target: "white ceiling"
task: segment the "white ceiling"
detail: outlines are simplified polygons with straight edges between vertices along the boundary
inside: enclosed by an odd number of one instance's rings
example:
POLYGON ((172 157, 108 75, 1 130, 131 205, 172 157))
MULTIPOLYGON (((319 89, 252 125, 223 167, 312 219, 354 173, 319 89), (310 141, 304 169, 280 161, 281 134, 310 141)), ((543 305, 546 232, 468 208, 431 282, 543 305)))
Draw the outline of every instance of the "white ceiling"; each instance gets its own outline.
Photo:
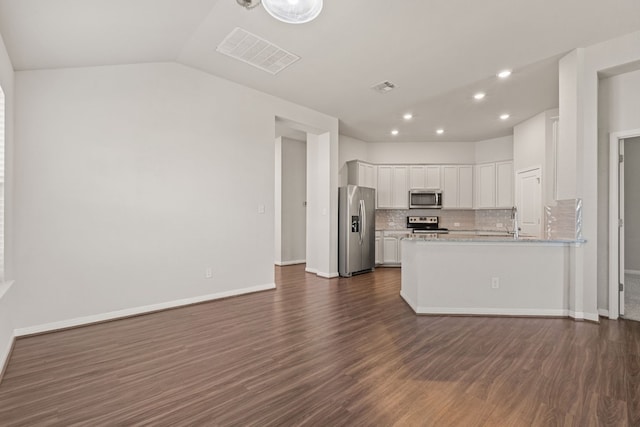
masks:
POLYGON ((397 1, 327 0, 320 18, 305 25, 288 25, 271 18, 262 7, 246 11, 233 0, 0 0, 0 30, 15 69, 24 70, 163 61, 176 61, 340 118, 341 133, 367 141, 475 141, 511 134, 513 125, 557 104, 557 59, 564 53, 640 29, 640 3, 636 0, 486 0, 479 2, 408 0, 397 1), (235 26, 245 29, 303 58, 274 76, 216 52, 216 47, 235 26), (397 89, 382 96, 369 88, 385 79, 396 83, 397 89), (513 77, 499 82, 495 72, 505 68, 514 68, 513 77), (487 91, 487 98, 480 103, 472 99, 474 91, 487 91), (410 123, 404 123, 401 116, 409 110, 416 116, 410 123), (513 116, 504 123, 497 118, 504 111, 513 116), (396 126, 401 134, 392 138, 388 131, 396 126), (447 129, 441 137, 433 133, 438 126, 447 129))

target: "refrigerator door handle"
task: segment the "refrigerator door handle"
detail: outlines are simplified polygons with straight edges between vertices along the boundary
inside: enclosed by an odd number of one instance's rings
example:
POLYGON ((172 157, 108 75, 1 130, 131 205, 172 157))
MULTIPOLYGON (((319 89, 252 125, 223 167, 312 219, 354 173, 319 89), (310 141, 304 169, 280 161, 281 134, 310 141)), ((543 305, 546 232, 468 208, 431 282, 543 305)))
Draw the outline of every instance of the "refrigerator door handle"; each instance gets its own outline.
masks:
POLYGON ((367 228, 366 217, 367 213, 366 212, 366 206, 364 200, 360 200, 362 214, 361 221, 362 225, 361 230, 361 245, 366 237, 366 232, 367 228))

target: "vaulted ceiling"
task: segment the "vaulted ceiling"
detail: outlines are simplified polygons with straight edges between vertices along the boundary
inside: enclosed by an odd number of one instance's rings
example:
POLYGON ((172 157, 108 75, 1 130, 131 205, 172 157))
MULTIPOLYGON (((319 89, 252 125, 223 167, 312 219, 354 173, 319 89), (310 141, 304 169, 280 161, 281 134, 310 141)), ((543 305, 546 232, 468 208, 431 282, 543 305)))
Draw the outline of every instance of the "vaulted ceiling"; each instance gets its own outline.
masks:
POLYGON ((181 63, 340 118, 341 133, 367 141, 475 141, 511 134, 513 125, 539 112, 558 105, 557 61, 565 52, 640 30, 640 2, 634 0, 504 0, 466 1, 402 0, 397 1, 325 0, 324 10, 316 21, 301 25, 288 25, 271 18, 261 6, 247 11, 234 0, 0 0, 0 29, 15 70, 27 70, 168 61, 181 63), (275 76, 216 52, 217 45, 238 26, 302 58, 275 76), (369 88, 384 80, 392 81, 398 88, 383 95, 369 88), (509 79, 499 80, 495 73, 506 68, 515 71, 509 79), (472 95, 479 90, 487 93, 485 100, 475 101, 472 95), (415 114, 410 123, 402 120, 405 111, 415 114), (512 116, 504 122, 497 117, 506 112, 512 116), (397 128, 400 135, 391 137, 390 129, 397 128), (435 128, 446 129, 443 135, 435 135, 435 128))

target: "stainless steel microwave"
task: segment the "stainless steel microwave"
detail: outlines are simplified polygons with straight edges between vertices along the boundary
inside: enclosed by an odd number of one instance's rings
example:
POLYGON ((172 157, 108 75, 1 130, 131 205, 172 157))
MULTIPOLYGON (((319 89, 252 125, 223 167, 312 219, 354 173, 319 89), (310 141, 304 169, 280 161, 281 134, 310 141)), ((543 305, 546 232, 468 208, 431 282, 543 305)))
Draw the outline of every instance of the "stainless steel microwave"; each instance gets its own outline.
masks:
POLYGON ((438 190, 413 189, 409 191, 409 208, 414 209, 438 209, 442 208, 442 192, 438 190))

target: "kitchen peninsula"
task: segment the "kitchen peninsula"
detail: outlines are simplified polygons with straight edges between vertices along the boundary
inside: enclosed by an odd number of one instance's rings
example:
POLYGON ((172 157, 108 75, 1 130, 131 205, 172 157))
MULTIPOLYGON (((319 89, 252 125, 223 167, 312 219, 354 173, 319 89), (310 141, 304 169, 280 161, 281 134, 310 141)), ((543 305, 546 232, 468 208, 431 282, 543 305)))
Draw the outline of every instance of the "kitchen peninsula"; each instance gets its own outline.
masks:
POLYGON ((575 248, 584 242, 572 240, 556 240, 516 239, 504 237, 441 236, 437 238, 426 238, 408 237, 402 240, 402 265, 401 296, 417 314, 490 315, 523 316, 569 316, 570 283, 574 278, 572 271, 575 248))

